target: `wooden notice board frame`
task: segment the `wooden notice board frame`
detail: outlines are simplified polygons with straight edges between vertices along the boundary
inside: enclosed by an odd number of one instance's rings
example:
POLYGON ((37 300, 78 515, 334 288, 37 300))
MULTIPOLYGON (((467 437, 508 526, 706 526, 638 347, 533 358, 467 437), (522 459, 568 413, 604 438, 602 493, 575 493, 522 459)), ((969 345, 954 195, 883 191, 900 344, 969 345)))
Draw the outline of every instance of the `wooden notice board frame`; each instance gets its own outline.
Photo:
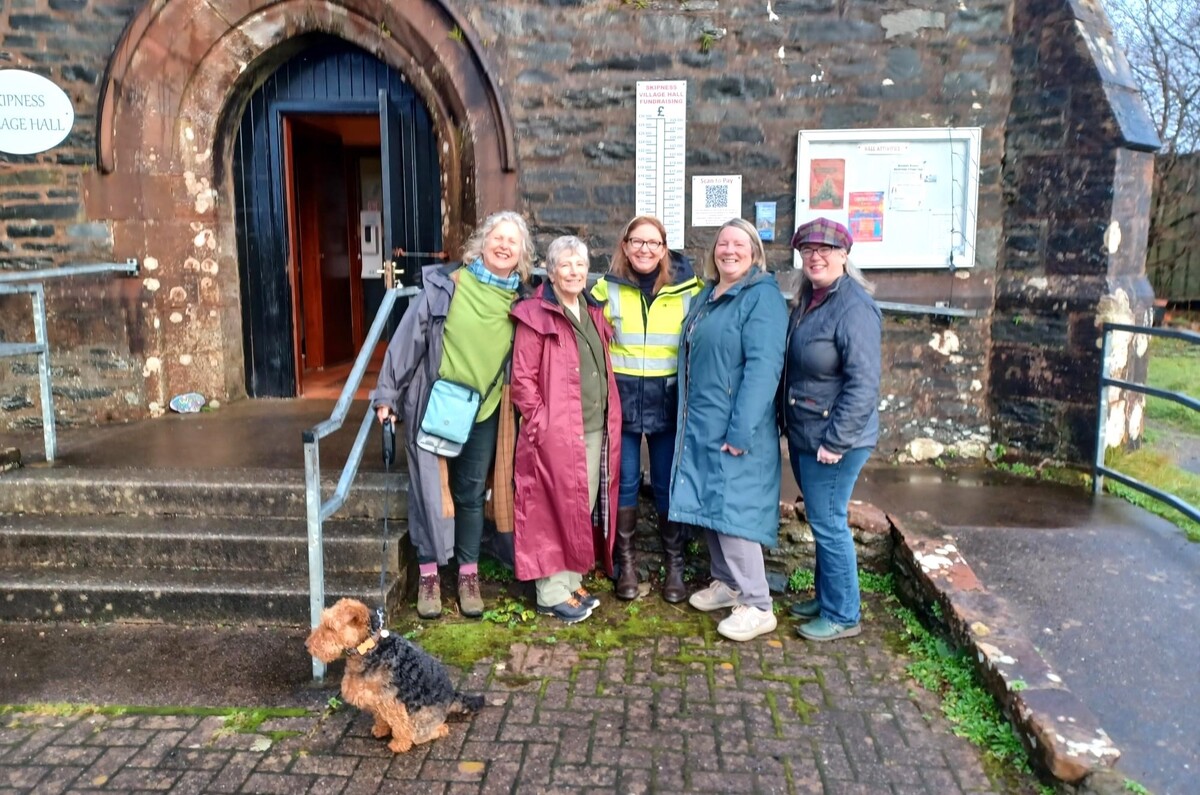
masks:
MULTIPOLYGON (((975 260, 981 128, 945 127, 800 131, 797 142, 796 226, 822 215, 847 225, 855 239, 851 255, 856 265, 865 269, 901 268, 952 269, 974 266, 975 260)), ((794 267, 800 268, 799 254, 794 255, 794 267)))

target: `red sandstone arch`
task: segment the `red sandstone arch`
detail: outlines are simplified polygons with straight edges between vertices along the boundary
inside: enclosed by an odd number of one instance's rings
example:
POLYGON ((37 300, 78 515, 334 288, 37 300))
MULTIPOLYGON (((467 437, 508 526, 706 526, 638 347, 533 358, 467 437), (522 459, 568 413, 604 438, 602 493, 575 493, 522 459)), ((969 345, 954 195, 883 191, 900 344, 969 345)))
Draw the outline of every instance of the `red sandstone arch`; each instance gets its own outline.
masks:
POLYGON ((472 27, 442 0, 165 0, 149 0, 129 22, 107 67, 97 110, 97 169, 83 176, 85 210, 90 219, 107 222, 113 230, 113 256, 140 258, 146 265, 140 326, 127 331, 145 354, 146 400, 151 414, 161 412, 172 394, 193 390, 212 396, 235 397, 244 394, 240 303, 233 194, 229 165, 242 111, 258 83, 296 51, 295 39, 309 33, 331 34, 352 42, 404 74, 428 107, 438 140, 442 179, 443 237, 447 251, 457 251, 465 232, 490 211, 517 207, 518 196, 512 128, 496 84, 486 68, 472 27))

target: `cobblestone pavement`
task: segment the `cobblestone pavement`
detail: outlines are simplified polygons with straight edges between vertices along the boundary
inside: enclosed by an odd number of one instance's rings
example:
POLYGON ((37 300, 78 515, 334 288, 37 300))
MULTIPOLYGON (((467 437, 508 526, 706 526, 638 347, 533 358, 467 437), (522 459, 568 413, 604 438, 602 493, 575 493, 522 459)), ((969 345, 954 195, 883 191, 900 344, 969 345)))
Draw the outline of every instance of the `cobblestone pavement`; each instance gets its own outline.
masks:
POLYGON ((223 717, 180 714, 78 714, 64 717, 31 711, 7 714, 0 729, 0 793, 120 792, 225 793, 670 793, 674 792, 894 794, 1021 793, 1034 791, 1031 779, 989 781, 979 750, 952 734, 933 696, 920 690, 903 672, 907 659, 894 649, 895 619, 875 606, 860 638, 819 645, 796 638, 792 619, 781 619, 777 632, 743 645, 716 636, 714 617, 699 617, 697 637, 663 637, 605 654, 567 644, 515 645, 504 662, 482 662, 461 676, 463 690, 483 693, 487 703, 479 714, 451 725, 450 736, 397 757, 370 735, 370 720, 350 707, 328 709, 325 701, 337 688, 305 694, 312 703, 305 717, 271 718, 244 734, 230 729, 223 717))

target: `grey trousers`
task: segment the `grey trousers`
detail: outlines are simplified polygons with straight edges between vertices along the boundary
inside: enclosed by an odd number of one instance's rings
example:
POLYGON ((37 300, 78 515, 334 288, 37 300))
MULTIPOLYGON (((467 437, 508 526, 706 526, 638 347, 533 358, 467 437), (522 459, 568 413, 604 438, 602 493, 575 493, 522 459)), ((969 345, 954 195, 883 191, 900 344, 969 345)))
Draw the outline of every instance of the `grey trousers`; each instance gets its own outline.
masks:
POLYGON ((713 578, 740 592, 739 602, 768 611, 774 609, 766 577, 762 546, 756 542, 719 533, 710 529, 704 529, 711 560, 710 572, 713 578))
MULTIPOLYGON (((544 607, 551 607, 567 600, 582 584, 582 573, 565 571, 535 580, 535 585, 538 604, 544 607)), ((588 478, 589 512, 594 510, 599 491, 600 463, 605 431, 585 432, 585 440, 588 478)))

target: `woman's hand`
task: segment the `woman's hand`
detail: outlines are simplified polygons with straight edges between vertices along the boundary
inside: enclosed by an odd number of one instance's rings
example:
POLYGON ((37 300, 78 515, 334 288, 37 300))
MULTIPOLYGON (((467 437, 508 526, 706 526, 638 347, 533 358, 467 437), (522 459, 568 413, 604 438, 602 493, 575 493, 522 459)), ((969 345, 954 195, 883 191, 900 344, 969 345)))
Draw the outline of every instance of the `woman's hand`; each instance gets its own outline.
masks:
POLYGON ((734 456, 739 456, 744 455, 745 451, 734 447, 728 444, 729 443, 724 443, 721 448, 720 448, 722 452, 726 452, 734 456))
POLYGON ((842 458, 842 454, 833 453, 821 445, 818 450, 816 455, 818 463, 829 464, 838 464, 842 458))
POLYGON ((386 424, 394 415, 390 407, 386 406, 378 406, 376 409, 376 414, 378 421, 382 424, 386 424))

